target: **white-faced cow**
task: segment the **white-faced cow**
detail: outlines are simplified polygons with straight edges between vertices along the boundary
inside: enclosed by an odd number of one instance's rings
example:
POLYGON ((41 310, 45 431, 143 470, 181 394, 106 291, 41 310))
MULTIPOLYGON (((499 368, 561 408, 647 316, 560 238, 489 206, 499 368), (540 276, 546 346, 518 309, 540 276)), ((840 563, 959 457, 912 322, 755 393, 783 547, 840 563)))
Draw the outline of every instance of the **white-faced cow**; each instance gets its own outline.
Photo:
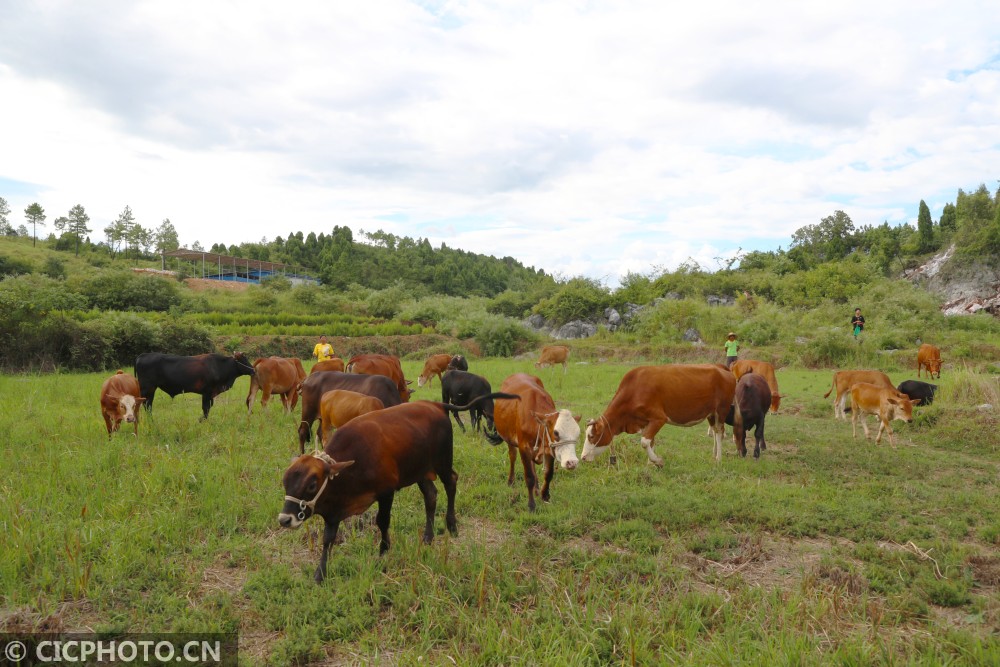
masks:
POLYGON ((215 397, 231 388, 238 377, 254 375, 255 370, 243 353, 236 352, 232 357, 219 354, 205 354, 193 356, 182 356, 160 353, 144 353, 138 356, 135 363, 135 372, 147 410, 152 410, 155 393, 159 388, 172 397, 182 393, 196 393, 202 396, 203 419, 207 419, 215 397))
MULTIPOLYGON (((601 416, 588 422, 582 460, 591 462, 609 447, 614 437, 621 433, 642 433, 641 443, 651 464, 662 467, 663 459, 654 453, 654 437, 664 425, 693 426, 707 419, 712 429, 715 443, 714 452, 716 461, 721 460, 723 436, 726 418, 734 402, 736 378, 728 369, 715 364, 686 365, 669 364, 654 366, 640 366, 626 373, 609 405, 601 416)), ((742 417, 738 410, 734 413, 734 429, 742 426, 742 417)))
POLYGON ((508 445, 509 467, 508 484, 513 486, 516 457, 520 454, 528 495, 528 506, 531 511, 535 510, 535 493, 538 487, 535 465, 543 464, 543 482, 539 495, 543 501, 548 502, 550 498, 549 488, 554 472, 554 464, 557 459, 565 469, 574 469, 578 464, 575 448, 580 434, 579 416, 573 416, 568 409, 557 410, 554 402, 539 378, 527 374, 519 373, 507 377, 501 385, 501 392, 520 396, 520 401, 501 401, 494 407, 494 422, 499 439, 489 438, 495 445, 504 440, 508 445))
POLYGON ((137 435, 139 416, 139 406, 146 400, 141 397, 141 392, 139 384, 135 377, 118 369, 116 374, 106 379, 102 385, 100 396, 100 403, 102 414, 107 429, 109 440, 113 432, 118 431, 122 422, 131 423, 134 427, 134 435, 137 435))
POLYGON ((856 425, 859 418, 862 423, 866 439, 870 437, 866 415, 871 414, 877 415, 880 423, 875 442, 879 444, 883 431, 888 431, 890 444, 895 449, 891 421, 898 420, 908 423, 912 422, 912 407, 920 401, 913 401, 901 395, 893 388, 887 388, 866 383, 857 383, 851 389, 852 431, 856 439, 856 425))

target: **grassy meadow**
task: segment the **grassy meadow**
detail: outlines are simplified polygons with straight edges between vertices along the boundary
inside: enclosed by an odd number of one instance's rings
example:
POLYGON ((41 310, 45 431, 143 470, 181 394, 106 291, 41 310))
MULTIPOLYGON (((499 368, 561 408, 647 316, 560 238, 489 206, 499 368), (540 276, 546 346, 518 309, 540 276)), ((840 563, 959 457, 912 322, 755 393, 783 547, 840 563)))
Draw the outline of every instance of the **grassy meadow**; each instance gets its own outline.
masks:
MULTIPOLYGON (((767 449, 758 461, 739 458, 730 439, 717 465, 705 426, 662 429, 655 444, 665 468, 650 466, 636 436, 619 435, 609 456, 554 476, 551 502, 529 514, 519 461, 515 486, 507 487, 507 447, 492 447, 480 436, 455 430, 459 537, 445 532, 441 493, 433 545, 420 544, 424 508, 419 491, 409 487, 396 496, 391 525, 392 549, 379 558, 373 512, 347 523, 330 557, 327 581, 318 587, 311 578, 319 556, 321 518, 294 532, 277 527, 283 496, 281 474, 296 452, 298 411, 283 415, 279 400, 246 416, 247 377, 217 399, 208 421, 200 422, 200 396, 158 397, 152 417, 143 414, 137 439, 129 429, 108 440, 98 406, 99 388, 107 373, 0 376, 0 434, 7 454, 0 475, 0 611, 4 630, 239 631, 242 664, 323 664, 598 665, 616 664, 805 665, 997 665, 1000 661, 1000 391, 995 375, 946 366, 936 404, 918 410, 914 424, 894 424, 898 449, 851 437, 851 423, 833 420, 832 399, 823 399, 833 372, 787 368, 777 372, 784 399, 781 414, 767 417, 767 449)), ((557 402, 587 420, 601 413, 630 365, 595 361, 535 372, 530 359, 470 359, 470 370, 488 377, 495 388, 513 371, 538 373, 557 402)), ((439 400, 438 380, 413 396, 439 400)), ((405 360, 406 377, 417 378, 422 362, 405 360)), ((913 373, 889 372, 897 384, 913 373)))

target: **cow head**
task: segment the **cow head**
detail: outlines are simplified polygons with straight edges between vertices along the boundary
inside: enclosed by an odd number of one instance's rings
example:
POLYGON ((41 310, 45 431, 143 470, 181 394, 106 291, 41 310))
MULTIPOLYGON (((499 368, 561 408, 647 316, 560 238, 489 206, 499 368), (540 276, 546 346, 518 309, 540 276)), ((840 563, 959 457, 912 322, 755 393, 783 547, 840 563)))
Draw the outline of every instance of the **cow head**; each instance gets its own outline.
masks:
POLYGON ((929 373, 932 378, 936 377, 936 378, 940 379, 941 368, 942 366, 942 362, 940 358, 929 360, 927 364, 928 366, 929 373))
POLYGON ((137 398, 130 394, 126 394, 118 398, 116 409, 117 417, 120 421, 128 423, 134 423, 138 420, 137 413, 137 408, 147 399, 143 398, 137 398))
POLYGON ((921 399, 910 400, 907 396, 890 395, 886 397, 886 421, 899 420, 908 423, 912 423, 913 419, 912 412, 913 406, 919 404, 921 399))
POLYGON ((587 462, 591 462, 595 461, 597 456, 609 448, 611 442, 613 437, 607 419, 602 416, 595 420, 588 420, 586 430, 586 436, 581 459, 587 462))
POLYGON ((771 398, 771 403, 770 410, 771 414, 776 414, 780 407, 780 403, 783 396, 777 393, 772 393, 771 398))
POLYGON ((558 461, 561 467, 570 470, 575 469, 579 462, 575 451, 575 447, 580 435, 579 416, 574 417, 569 409, 563 409, 556 412, 546 414, 534 413, 534 416, 540 427, 547 430, 551 439, 551 448, 553 457, 558 461))
POLYGON ((315 512, 315 507, 326 489, 328 483, 344 469, 352 465, 355 461, 337 462, 323 452, 301 455, 294 460, 284 474, 283 483, 286 495, 282 511, 278 516, 278 522, 282 527, 297 528, 315 512))
POLYGON ((256 361, 252 364, 247 357, 245 353, 241 352, 234 352, 233 358, 237 363, 238 370, 237 372, 237 376, 246 375, 255 375, 256 371, 255 367, 256 361))
POLYGON ((457 370, 468 371, 468 365, 467 361, 464 356, 460 355, 456 355, 449 361, 448 368, 457 370))

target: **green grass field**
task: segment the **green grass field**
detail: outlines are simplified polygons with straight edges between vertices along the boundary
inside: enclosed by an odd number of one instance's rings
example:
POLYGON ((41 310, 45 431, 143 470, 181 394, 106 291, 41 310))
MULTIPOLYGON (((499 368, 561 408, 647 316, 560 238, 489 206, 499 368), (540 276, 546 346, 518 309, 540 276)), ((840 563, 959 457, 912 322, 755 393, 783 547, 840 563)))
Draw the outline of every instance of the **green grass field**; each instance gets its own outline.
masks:
MULTIPOLYGON (((722 463, 715 464, 705 426, 663 429, 656 440, 665 468, 649 466, 636 436, 618 436, 610 456, 555 475, 550 503, 529 514, 522 475, 508 488, 506 446, 490 447, 481 436, 455 431, 459 536, 453 539, 444 529, 442 492, 433 545, 422 546, 423 503, 417 488, 403 489, 392 508, 392 549, 380 559, 372 513, 346 524, 343 543, 331 551, 327 581, 318 587, 311 578, 320 553, 320 518, 297 531, 281 530, 275 521, 285 495, 279 480, 297 446, 297 414, 283 415, 279 401, 246 417, 247 377, 218 399, 208 421, 200 423, 200 396, 158 397, 152 417, 143 416, 138 439, 125 431, 108 440, 97 404, 103 374, 0 377, 0 432, 6 454, 0 477, 0 618, 6 631, 50 630, 153 631, 239 631, 243 664, 469 664, 971 665, 1000 665, 1000 404, 996 376, 946 369, 936 405, 919 409, 913 425, 895 424, 898 449, 851 437, 851 423, 834 421, 831 399, 823 400, 832 372, 783 369, 777 374, 785 398, 781 414, 767 418, 768 448, 759 461, 739 458, 727 438, 722 463)), ((495 389, 513 371, 538 373, 557 402, 585 419, 600 415, 629 365, 592 363, 535 371, 530 360, 470 360, 470 370, 489 377, 495 389)), ((413 398, 441 398, 437 380, 413 398)), ((404 360, 407 377, 417 378, 421 363, 404 360)), ((890 373, 896 383, 911 374, 890 373)))

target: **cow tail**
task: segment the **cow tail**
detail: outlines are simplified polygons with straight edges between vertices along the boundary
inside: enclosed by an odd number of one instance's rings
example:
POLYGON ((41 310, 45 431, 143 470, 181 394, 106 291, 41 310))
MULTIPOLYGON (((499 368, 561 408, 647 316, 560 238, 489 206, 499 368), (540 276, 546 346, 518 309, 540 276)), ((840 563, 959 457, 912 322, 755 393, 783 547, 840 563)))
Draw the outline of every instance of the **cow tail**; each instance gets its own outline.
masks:
POLYGON ((490 399, 499 399, 520 400, 520 395, 499 392, 489 394, 478 397, 465 406, 458 406, 447 403, 439 403, 447 412, 460 412, 469 410, 477 405, 481 402, 490 399))
POLYGON ((743 432, 744 428, 743 423, 743 419, 738 400, 734 397, 732 405, 733 411, 733 433, 736 434, 743 432))
POLYGON ((500 444, 503 442, 503 438, 495 431, 491 432, 484 430, 484 434, 487 440, 491 445, 495 446, 500 444))
POLYGON ((834 377, 832 381, 831 388, 824 394, 823 398, 828 398, 829 396, 833 391, 836 386, 836 377, 834 377))

